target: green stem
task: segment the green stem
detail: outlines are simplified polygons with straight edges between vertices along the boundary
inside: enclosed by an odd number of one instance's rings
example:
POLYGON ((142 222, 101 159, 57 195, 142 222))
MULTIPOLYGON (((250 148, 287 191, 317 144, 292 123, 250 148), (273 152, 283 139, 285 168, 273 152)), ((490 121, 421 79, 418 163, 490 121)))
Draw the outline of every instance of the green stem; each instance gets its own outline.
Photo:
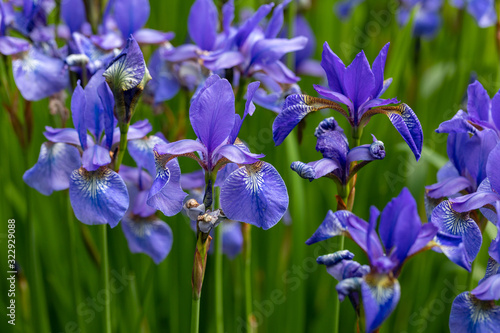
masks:
MULTIPOLYGON (((223 230, 221 224, 215 229, 216 236, 216 240, 214 252, 215 268, 215 295, 216 327, 216 332, 220 333, 224 332, 223 302, 223 267, 222 244, 223 230)), ((214 203, 215 208, 219 208, 219 200, 220 188, 217 188, 215 192, 214 203)))
POLYGON ((471 271, 468 273, 467 278, 466 284, 467 288, 466 290, 471 291, 473 288, 473 280, 474 271, 476 264, 475 265, 476 261, 477 260, 473 261, 471 267, 471 271))
POLYGON ((197 333, 199 332, 199 328, 200 308, 200 298, 193 297, 192 302, 191 321, 191 333, 197 333))
POLYGON ((124 157, 127 146, 127 136, 129 125, 130 124, 125 124, 122 129, 121 127, 120 130, 120 139, 119 148, 115 162, 115 171, 118 172, 124 157))
POLYGON ((252 285, 251 262, 251 225, 244 223, 242 228, 244 243, 243 257, 244 263, 244 270, 245 302, 246 328, 247 333, 255 332, 253 325, 252 302, 252 285))
MULTIPOLYGON (((333 320, 334 326, 334 333, 338 333, 339 331, 340 308, 340 302, 338 296, 334 298, 334 316, 333 320)), ((340 242, 338 251, 340 251, 344 249, 344 236, 341 236, 340 238, 340 242)))
MULTIPOLYGON (((106 291, 110 291, 109 280, 109 260, 108 251, 107 228, 107 224, 101 225, 101 233, 103 245, 103 264, 102 268, 103 270, 104 288, 106 291)), ((108 333, 112 333, 111 324, 111 310, 110 306, 111 304, 111 300, 108 300, 108 302, 105 302, 105 328, 104 332, 108 333)))
MULTIPOLYGON (((295 20, 297 12, 297 6, 296 1, 292 1, 288 6, 288 14, 287 18, 288 24, 288 38, 292 38, 295 37, 295 20)), ((291 70, 295 71, 295 52, 291 52, 287 54, 287 65, 291 70)))
POLYGON ((82 300, 78 270, 78 262, 77 245, 75 227, 75 221, 70 199, 68 194, 66 199, 67 203, 67 221, 69 228, 70 238, 70 242, 72 278, 74 297, 75 306, 74 310, 76 311, 77 315, 77 320, 80 333, 81 332, 85 332, 84 325, 82 318, 78 313, 78 307, 82 300))

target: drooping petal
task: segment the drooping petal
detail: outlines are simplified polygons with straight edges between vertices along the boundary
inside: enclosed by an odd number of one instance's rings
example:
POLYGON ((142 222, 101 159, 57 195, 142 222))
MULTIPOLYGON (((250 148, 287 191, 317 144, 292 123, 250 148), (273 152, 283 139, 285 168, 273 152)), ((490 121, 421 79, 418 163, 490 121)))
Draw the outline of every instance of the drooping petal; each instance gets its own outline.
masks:
POLYGON ((432 214, 432 223, 438 227, 440 231, 452 235, 461 236, 466 250, 469 261, 472 262, 478 254, 482 241, 481 231, 475 221, 468 217, 468 214, 460 213, 453 210, 451 202, 447 200, 439 204, 434 210, 432 214))
POLYGON ((188 29, 191 39, 203 50, 211 51, 215 45, 217 34, 218 15, 217 8, 212 0, 196 0, 190 10, 188 21, 188 29))
POLYGON ((476 298, 467 291, 457 296, 453 302, 449 320, 449 327, 451 332, 455 333, 484 332, 495 332, 500 326, 500 308, 490 302, 483 302, 476 298))
POLYGON ((480 192, 479 191, 463 196, 456 198, 449 199, 452 204, 452 208, 457 212, 463 213, 464 212, 469 212, 500 200, 500 195, 495 192, 480 192))
POLYGON ((12 61, 12 66, 16 85, 25 99, 31 101, 36 101, 47 97, 67 87, 69 83, 68 71, 65 67, 64 61, 60 59, 47 56, 37 49, 33 47, 20 57, 12 61))
POLYGON ((173 241, 173 236, 171 228, 163 221, 153 216, 148 218, 125 216, 122 222, 122 229, 128 242, 129 249, 133 253, 144 253, 151 257, 157 265, 166 258, 171 249, 173 241))
POLYGON ((314 172, 314 179, 317 179, 333 172, 337 170, 341 171, 342 167, 338 161, 328 158, 323 158, 323 159, 313 162, 308 163, 308 166, 312 167, 312 168, 314 172))
POLYGON ((345 95, 342 94, 328 89, 319 85, 313 85, 314 89, 321 95, 335 102, 343 103, 347 106, 349 110, 353 110, 353 104, 349 98, 345 95))
MULTIPOLYGON (((354 108, 353 112, 357 112, 358 108, 369 99, 372 92, 375 86, 375 79, 370 67, 370 65, 363 51, 361 51, 355 58, 353 61, 346 69, 344 77, 344 81, 345 93, 352 101, 354 108)), ((355 113, 354 118, 358 118, 355 113)))
POLYGON ((95 171, 88 171, 82 168, 73 171, 70 178, 69 191, 72 206, 76 217, 83 223, 91 225, 104 224, 109 224, 113 229, 122 218, 127 210, 129 205, 129 198, 126 186, 122 178, 114 171, 105 167, 103 167, 95 171))
POLYGON ((209 154, 225 140, 230 134, 232 130, 234 122, 235 106, 234 96, 231 85, 226 79, 220 79, 220 77, 213 75, 207 80, 204 91, 203 89, 192 103, 190 109, 189 114, 192 126, 197 136, 206 147, 209 154))
POLYGON ((456 236, 441 232, 438 232, 434 240, 436 246, 432 249, 436 252, 439 252, 444 254, 454 263, 470 272, 471 270, 471 265, 461 236, 456 236))
POLYGON ((274 167, 267 163, 260 161, 254 164, 240 168, 233 172, 224 182, 221 188, 221 194, 220 199, 222 208, 227 217, 233 220, 245 222, 267 229, 275 225, 283 216, 288 206, 288 194, 284 181, 274 167))
POLYGON ((347 231, 347 220, 350 216, 354 216, 356 219, 355 215, 348 211, 342 210, 334 213, 330 210, 329 210, 324 220, 318 228, 310 238, 306 242, 307 245, 311 245, 320 241, 322 241, 336 236, 345 235, 347 231))
POLYGON ((371 274, 365 276, 361 286, 361 290, 363 305, 365 313, 366 329, 367 332, 372 332, 379 327, 383 322, 393 311, 399 302, 400 296, 400 286, 398 280, 385 275, 371 274))
POLYGON ((80 167, 81 163, 80 155, 78 149, 70 145, 63 143, 56 143, 46 142, 42 144, 37 163, 30 169, 25 172, 23 176, 24 182, 44 195, 49 195, 54 191, 63 190, 69 188, 69 179, 72 172, 80 167))
POLYGON ((243 237, 241 229, 241 224, 238 222, 228 222, 230 221, 222 223, 219 227, 223 227, 222 236, 223 236, 222 243, 222 252, 226 255, 231 259, 235 258, 242 250, 243 244, 243 237))
POLYGON ((346 94, 344 87, 344 77, 346 69, 345 65, 342 61, 330 48, 326 41, 323 46, 323 51, 322 56, 321 65, 325 71, 327 77, 328 83, 329 88, 333 91, 342 95, 346 94))
POLYGON ((163 212, 167 216, 174 216, 182 210, 183 201, 187 194, 183 192, 180 183, 181 171, 178 163, 176 159, 171 160, 167 163, 163 165, 161 159, 157 158, 155 159, 156 165, 156 177, 150 190, 149 195, 147 200, 147 204, 154 208, 163 212))
POLYGON ((423 133, 421 125, 414 111, 407 105, 403 103, 397 106, 389 107, 391 106, 383 106, 379 108, 370 109, 364 113, 360 122, 364 125, 374 114, 381 113, 386 114, 396 129, 400 134, 408 145, 417 160, 420 158, 423 144, 423 133))
POLYGON ((300 122, 304 118, 310 113, 316 111, 323 109, 330 108, 334 109, 340 112, 346 112, 336 103, 328 100, 305 95, 295 94, 287 97, 283 110, 275 119, 273 125, 273 138, 276 145, 280 145, 289 134, 300 122))
POLYGON ((442 122, 436 130, 437 133, 476 133, 477 129, 469 122, 470 117, 467 113, 460 109, 453 117, 452 119, 442 122))
POLYGON ((141 28, 145 25, 149 17, 150 13, 150 6, 148 0, 120 0, 114 2, 114 16, 116 23, 122 34, 123 39, 127 39, 135 32, 141 28))

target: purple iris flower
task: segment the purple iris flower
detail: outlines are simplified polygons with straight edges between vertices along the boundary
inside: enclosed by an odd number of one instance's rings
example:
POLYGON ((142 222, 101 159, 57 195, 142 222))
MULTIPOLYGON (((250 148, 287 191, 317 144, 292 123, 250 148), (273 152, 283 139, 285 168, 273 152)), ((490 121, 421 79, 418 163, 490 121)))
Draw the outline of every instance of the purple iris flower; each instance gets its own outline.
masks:
POLYGON ((220 203, 225 215, 230 219, 249 223, 267 229, 276 224, 284 214, 288 205, 288 196, 286 187, 280 175, 272 165, 259 160, 263 155, 251 154, 237 137, 243 121, 247 115, 253 115, 255 108, 251 100, 260 83, 251 83, 248 88, 246 105, 243 118, 235 113, 234 94, 230 83, 215 74, 206 80, 205 84, 196 95, 192 101, 189 114, 192 127, 197 136, 197 140, 182 140, 164 145, 156 145, 155 150, 157 172, 155 181, 149 194, 148 204, 160 210, 168 203, 157 195, 169 183, 170 171, 166 163, 177 156, 186 156, 196 160, 203 169, 208 178, 215 182, 216 173, 223 167, 227 168, 229 163, 241 166, 229 174, 221 186, 220 203))
POLYGON ((464 8, 465 6, 470 15, 474 17, 477 22, 479 27, 484 28, 491 26, 497 23, 497 19, 495 5, 494 0, 451 0, 451 4, 458 8, 464 8))
POLYGON ((53 1, 24 1, 20 11, 14 10, 13 3, 5 2, 0 3, 0 53, 12 56, 12 64, 15 83, 25 100, 36 101, 48 97, 66 88, 69 84, 69 75, 61 55, 55 43, 53 34, 46 34, 47 26, 46 17, 53 7, 53 1), (9 30, 16 31, 36 43, 32 45, 25 39, 6 35, 9 30))
POLYGON ((103 15, 103 23, 99 28, 99 34, 91 36, 91 40, 102 49, 109 50, 122 47, 131 35, 141 44, 161 44, 174 38, 174 33, 170 32, 162 32, 151 29, 143 28, 149 18, 150 12, 149 0, 110 0, 107 5, 103 15))
MULTIPOLYGON (((88 224, 103 224, 108 223, 112 227, 116 226, 125 214, 129 205, 129 196, 123 179, 108 166, 113 162, 111 157, 114 145, 118 143, 121 131, 116 126, 117 122, 113 115, 113 96, 100 71, 94 75, 84 89, 78 84, 73 94, 71 105, 74 128, 55 129, 50 127, 46 127, 45 137, 50 141, 43 144, 37 163, 23 175, 23 179, 27 184, 45 195, 49 195, 55 190, 62 190, 69 187, 71 203, 76 216, 81 222, 88 224)), ((131 126, 129 131, 128 140, 143 138, 151 129, 151 125, 146 121, 141 121, 131 126)))
MULTIPOLYGON (((134 168, 122 166, 119 173, 127 185, 130 201, 129 208, 122 221, 122 229, 127 240, 130 249, 132 253, 144 253, 149 256, 158 264, 166 258, 172 247, 173 237, 172 231, 169 226, 155 215, 156 210, 146 204, 147 195, 153 181, 149 173, 139 168, 134 168)), ((150 160, 155 161, 152 152, 152 146, 144 150, 151 152, 150 160)), ((154 136, 147 138, 137 140, 151 140, 154 136)), ((180 170, 177 164, 178 174, 180 174, 180 170)), ((170 185, 174 184, 173 180, 170 185)))
POLYGON ((440 11, 444 1, 442 0, 403 0, 397 13, 398 25, 403 26, 407 24, 409 20, 411 11, 414 7, 418 7, 413 23, 413 36, 420 36, 426 38, 433 38, 437 33, 441 25, 440 11))
POLYGON ((67 27, 69 32, 68 37, 72 34, 76 32, 91 32, 91 28, 88 22, 86 13, 85 4, 83 0, 65 0, 61 2, 61 17, 67 27))
MULTIPOLYGON (((306 241, 308 245, 337 236, 344 235, 356 242, 367 255, 369 260, 369 266, 362 266, 352 261, 353 255, 346 250, 318 258, 318 263, 326 265, 328 272, 334 276, 339 282, 336 288, 341 301, 346 295, 350 297, 358 313, 365 313, 366 332, 372 332, 377 329, 396 307, 400 297, 400 286, 397 279, 404 264, 408 258, 422 251, 435 247, 440 248, 445 254, 450 255, 450 246, 463 253, 460 239, 452 236, 441 238, 438 232, 438 228, 431 223, 422 224, 418 215, 416 202, 406 187, 398 196, 388 203, 381 214, 376 207, 371 207, 369 223, 365 221, 348 211, 342 210, 335 212, 329 211, 324 221, 312 236, 306 241), (380 221, 377 236, 375 228, 380 215, 380 221), (362 304, 363 312, 357 307, 362 304)), ((453 255, 457 252, 453 250, 450 259, 457 259, 453 255)))
POLYGON ((305 164, 301 162, 293 162, 291 168, 303 178, 311 180, 326 177, 334 179, 340 185, 345 186, 354 175, 365 165, 374 160, 384 159, 385 155, 385 150, 383 142, 377 140, 373 136, 373 143, 356 147, 351 150, 343 130, 338 124, 333 117, 322 120, 314 132, 317 139, 316 150, 323 154, 323 159, 305 164), (354 167, 350 168, 352 161, 363 161, 354 167))
POLYGON ((329 89, 318 85, 314 86, 315 90, 326 99, 313 97, 306 95, 292 95, 287 98, 282 112, 276 118, 273 125, 273 137, 276 145, 280 145, 298 123, 310 113, 319 110, 329 108, 336 110, 346 117, 353 129, 354 135, 359 137, 359 133, 374 114, 386 114, 407 143, 418 161, 421 154, 423 139, 422 129, 419 121, 414 112, 405 103, 398 106, 387 106, 391 104, 399 103, 397 99, 382 99, 381 96, 390 85, 392 79, 384 80, 384 70, 389 44, 385 45, 375 60, 371 69, 363 51, 359 53, 347 68, 336 54, 331 51, 330 47, 325 42, 321 64, 326 73, 329 89), (341 106, 338 102, 347 106, 347 111, 341 106))
POLYGON ((337 2, 334 6, 334 11, 340 19, 345 20, 346 20, 351 17, 353 9, 363 2, 365 1, 363 0, 345 0, 337 2))
MULTIPOLYGON (((492 241, 488 252, 490 256, 488 261, 484 278, 480 280, 478 286, 470 292, 466 291, 457 296, 453 302, 449 320, 450 331, 459 333, 474 332, 493 332, 497 330, 500 325, 500 307, 494 303, 500 299, 500 229, 495 239, 492 241)), ((500 214, 500 204, 496 203, 496 211, 500 214)))

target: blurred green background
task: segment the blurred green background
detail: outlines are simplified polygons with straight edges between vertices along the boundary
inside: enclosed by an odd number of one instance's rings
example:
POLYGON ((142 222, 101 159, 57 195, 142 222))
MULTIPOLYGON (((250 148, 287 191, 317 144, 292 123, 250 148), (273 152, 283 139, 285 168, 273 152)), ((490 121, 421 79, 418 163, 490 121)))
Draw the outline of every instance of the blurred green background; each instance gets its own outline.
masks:
MULTIPOLYGON (((424 185, 435 183, 436 170, 446 162, 446 136, 433 132, 441 122, 452 117, 461 106, 468 83, 474 73, 491 95, 500 88, 496 27, 480 29, 473 18, 446 3, 442 11, 443 27, 433 40, 421 40, 411 35, 411 23, 405 28, 398 27, 394 13, 398 2, 367 0, 355 9, 353 16, 343 23, 332 12, 334 1, 313 1, 305 14, 316 36, 316 59, 320 59, 324 40, 348 64, 362 48, 371 63, 385 43, 391 41, 385 75, 394 79, 385 97, 396 97, 411 106, 418 116, 424 130, 424 146, 422 158, 418 163, 386 117, 374 117, 364 131, 362 143, 370 143, 370 132, 385 143, 387 154, 384 160, 367 166, 358 176, 354 213, 367 220, 369 206, 374 205, 380 209, 406 185, 417 200, 422 218, 426 222, 423 199, 424 185)), ((49 113, 46 100, 33 103, 33 137, 28 147, 23 149, 15 135, 7 112, 0 112, 1 157, 0 162, 0 218, 1 277, 7 270, 7 219, 16 219, 16 256, 23 273, 17 287, 17 318, 15 327, 8 325, 5 316, 0 321, 0 332, 78 332, 77 325, 83 324, 82 332, 101 332, 104 316, 99 264, 102 245, 98 231, 75 220, 69 207, 67 191, 57 192, 47 197, 26 186, 22 180, 23 172, 37 161, 45 125, 60 126, 60 120, 49 113), (28 293, 35 293, 45 302, 33 303, 28 293), (76 312, 74 297, 79 294, 83 301, 76 312), (42 277, 38 285, 29 279, 36 274, 42 277)), ((295 149, 290 145, 273 146, 271 127, 275 114, 257 106, 256 114, 246 121, 240 136, 253 144, 253 152, 266 154, 265 159, 278 169, 288 186, 293 223, 289 227, 281 222, 267 232, 253 227, 252 250, 254 309, 259 332, 327 332, 333 330, 333 308, 336 282, 315 260, 317 256, 335 251, 336 240, 306 247, 305 242, 320 224, 328 210, 336 207, 334 183, 326 179, 309 182, 298 177, 288 166, 295 160, 310 161, 321 158, 315 150, 314 128, 327 115, 334 115, 346 129, 346 122, 332 111, 310 115, 307 119, 302 143, 295 149)), ((112 277, 116 288, 111 299, 113 332, 189 332, 191 301, 191 276, 195 239, 186 217, 180 215, 171 218, 162 217, 174 231, 174 245, 166 260, 157 266, 145 254, 131 254, 120 226, 108 231, 112 277)), ((380 332, 447 332, 450 307, 455 296, 465 290, 466 272, 440 254, 429 251, 410 260, 405 266, 400 278, 402 293, 398 307, 381 328, 380 332)), ((224 320, 226 332, 244 332, 242 259, 240 255, 233 260, 224 258, 224 320)), ((185 43, 187 36, 187 17, 192 1, 150 0, 152 12, 147 27, 176 33, 173 45, 185 43)), ((213 262, 209 257, 202 296, 200 332, 214 332, 213 262)), ((167 137, 175 130, 163 114, 154 116, 149 106, 142 103, 133 120, 149 118, 155 131, 163 130, 167 137)), ((350 302, 341 303, 340 332, 354 332, 355 314, 350 302)), ((487 228, 473 277, 476 282, 483 276, 487 258, 486 247, 494 234, 487 228)), ((367 263, 367 258, 354 243, 346 240, 346 248, 354 252, 359 263, 367 263)), ((4 310, 8 303, 6 278, 0 281, 0 307, 4 310)), ((304 92, 315 95, 312 85, 318 79, 304 78, 299 83, 304 92)), ((167 103, 176 115, 184 103, 180 94, 167 103)), ((261 1, 235 1, 237 10, 247 6, 257 8, 261 1)), ((184 158, 179 161, 184 172, 196 167, 184 158)), ((148 56, 154 48, 148 47, 143 50, 148 56)), ((3 57, 1 66, 11 66, 3 57)), ((132 165, 128 155, 123 163, 132 165)))

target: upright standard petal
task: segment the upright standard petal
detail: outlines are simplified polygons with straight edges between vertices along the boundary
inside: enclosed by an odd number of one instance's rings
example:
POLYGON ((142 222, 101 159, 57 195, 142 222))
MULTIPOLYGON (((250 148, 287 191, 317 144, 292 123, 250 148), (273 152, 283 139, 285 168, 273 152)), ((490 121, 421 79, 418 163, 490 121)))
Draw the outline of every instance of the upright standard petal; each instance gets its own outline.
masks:
POLYGON ((489 154, 486 166, 486 173, 488 176, 489 181, 493 190, 500 194, 500 175, 498 171, 498 167, 500 164, 500 143, 493 148, 489 154))
POLYGON ((223 211, 228 218, 234 220, 249 223, 264 229, 268 229, 276 224, 282 217, 288 207, 289 200, 287 190, 284 181, 274 167, 267 163, 260 161, 251 165, 239 168, 228 176, 221 188, 221 194, 220 198, 223 211))
POLYGON ((114 2, 114 16, 116 23, 122 34, 123 39, 127 39, 135 32, 141 28, 145 25, 149 17, 150 13, 150 9, 149 0, 120 0, 114 2))
POLYGON ((340 94, 346 94, 344 87, 344 77, 346 69, 345 65, 342 61, 330 48, 327 42, 325 42, 323 47, 323 51, 322 56, 321 65, 325 71, 328 81, 328 85, 331 90, 340 94))
POLYGON ((487 332, 496 332, 500 326, 500 307, 490 302, 484 302, 479 300, 468 292, 463 292, 454 299, 452 306, 449 321, 449 325, 450 331, 454 333, 487 332))
POLYGON ((215 44, 217 36, 218 13, 215 5, 212 0, 196 0, 190 10, 188 21, 188 29, 191 39, 203 50, 211 51, 215 44))
POLYGON ((353 61, 346 69, 344 77, 344 81, 345 93, 352 101, 354 108, 354 118, 357 118, 357 109, 370 98, 375 86, 375 78, 370 68, 370 65, 363 51, 361 51, 355 58, 353 61))
POLYGON ((144 253, 151 257, 157 265, 164 260, 170 251, 173 243, 173 236, 171 228, 166 223, 154 216, 147 218, 136 216, 125 216, 122 222, 122 229, 128 242, 129 249, 133 253, 144 253))
POLYGON ((475 82, 469 85, 467 91, 467 99, 468 97, 467 106, 467 110, 470 116, 471 116, 478 120, 483 120, 488 121, 489 119, 490 99, 487 92, 479 81, 475 81, 475 82))
POLYGON ((406 258, 410 249, 415 242, 421 229, 421 222, 417 210, 417 205, 413 197, 406 187, 404 188, 399 195, 388 203, 382 212, 380 221, 379 232, 387 253, 390 253, 402 264, 406 258))
POLYGON ((42 144, 37 163, 30 169, 25 172, 23 176, 24 182, 44 195, 49 195, 54 191, 66 189, 69 187, 69 180, 72 172, 80 167, 81 163, 80 154, 77 148, 64 143, 58 143, 46 142, 42 144))
POLYGON ((200 92, 200 93, 191 105, 189 113, 191 123, 196 134, 200 140, 206 147, 209 154, 225 140, 226 140, 231 133, 234 124, 235 104, 234 96, 231 85, 226 79, 221 79, 215 75, 208 79, 206 84, 211 84, 207 88, 200 92))
POLYGON ((103 224, 109 224, 112 228, 116 226, 123 217, 129 206, 129 198, 127 189, 123 180, 117 173, 107 167, 102 167, 95 171, 88 171, 83 168, 73 171, 70 178, 69 191, 72 206, 77 219, 86 224, 92 225, 103 224))
POLYGON ((381 50, 378 55, 374 61, 372 66, 372 70, 375 80, 375 84, 374 89, 372 94, 372 98, 377 98, 383 93, 384 89, 384 72, 388 49, 390 44, 388 42, 381 50))
POLYGON ((85 6, 83 0, 66 0, 61 2, 61 15, 64 21, 69 28, 71 33, 76 32, 81 30, 82 26, 86 21, 86 17, 85 6))

